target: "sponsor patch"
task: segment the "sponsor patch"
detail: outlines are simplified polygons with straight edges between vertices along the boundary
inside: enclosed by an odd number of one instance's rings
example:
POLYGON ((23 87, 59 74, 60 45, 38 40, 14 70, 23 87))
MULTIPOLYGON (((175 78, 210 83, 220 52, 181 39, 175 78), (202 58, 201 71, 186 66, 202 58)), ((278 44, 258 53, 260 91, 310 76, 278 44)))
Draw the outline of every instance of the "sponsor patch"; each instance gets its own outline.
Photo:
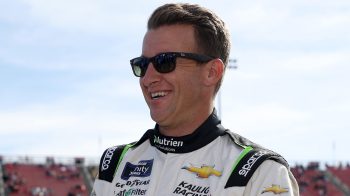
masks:
POLYGON ((138 189, 129 189, 127 190, 125 189, 121 191, 117 192, 114 193, 115 196, 125 196, 140 195, 145 195, 147 190, 140 189, 136 188, 138 189))
POLYGON ((183 141, 179 141, 175 140, 172 138, 169 139, 161 137, 155 135, 154 138, 153 142, 156 147, 169 152, 176 152, 176 148, 182 147, 184 143, 183 141))
POLYGON ((183 141, 179 141, 175 140, 172 138, 168 139, 166 138, 162 138, 158 136, 154 136, 154 143, 157 144, 163 145, 166 146, 175 147, 179 147, 183 146, 183 141))
POLYGON ((276 194, 280 194, 289 192, 288 188, 283 188, 279 185, 272 184, 270 187, 266 187, 261 193, 262 194, 271 192, 272 193, 276 194))
POLYGON ((258 160, 264 155, 268 153, 267 151, 259 151, 257 152, 256 152, 253 156, 248 159, 248 160, 239 171, 239 175, 241 175, 245 177, 246 177, 257 160, 258 160))
POLYGON ((187 195, 204 196, 210 196, 210 187, 194 185, 195 184, 188 183, 184 181, 183 181, 181 182, 180 182, 173 192, 173 194, 182 195, 187 195))
POLYGON ((147 184, 148 186, 150 182, 149 178, 148 180, 142 180, 137 179, 133 180, 129 180, 125 182, 117 182, 115 186, 118 188, 114 191, 114 195, 121 196, 141 195, 145 195, 147 190, 147 184))
POLYGON ((111 162, 112 157, 114 152, 117 148, 118 147, 112 147, 108 149, 104 157, 102 162, 102 166, 101 170, 103 171, 108 169, 111 162))
POLYGON ((127 180, 131 177, 145 177, 150 176, 152 169, 153 163, 153 159, 151 160, 142 160, 138 162, 139 163, 135 165, 129 162, 127 162, 122 173, 121 177, 123 180, 127 180))
POLYGON ((219 177, 220 177, 222 173, 214 168, 216 166, 212 166, 202 165, 201 167, 197 167, 190 165, 192 166, 185 166, 181 168, 184 169, 185 169, 190 172, 194 173, 200 178, 207 178, 212 175, 219 177))
POLYGON ((122 183, 118 182, 116 183, 116 187, 124 188, 125 186, 132 187, 136 187, 148 185, 150 182, 150 180, 146 180, 142 181, 143 180, 134 179, 136 180, 129 181, 129 179, 126 183, 122 183))

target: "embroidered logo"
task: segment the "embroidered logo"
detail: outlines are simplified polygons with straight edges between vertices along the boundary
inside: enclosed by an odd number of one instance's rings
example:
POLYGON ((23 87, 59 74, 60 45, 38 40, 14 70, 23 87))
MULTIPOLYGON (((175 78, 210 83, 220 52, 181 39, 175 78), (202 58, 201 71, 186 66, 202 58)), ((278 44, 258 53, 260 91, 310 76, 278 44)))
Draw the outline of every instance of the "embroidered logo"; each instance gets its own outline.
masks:
POLYGON ((288 188, 283 188, 279 186, 281 185, 277 185, 273 184, 269 187, 267 187, 260 193, 262 194, 270 192, 276 194, 280 194, 289 192, 288 188))
POLYGON ((109 167, 109 163, 110 165, 111 161, 114 151, 118 148, 116 147, 112 147, 108 149, 103 159, 102 164, 102 171, 107 170, 109 167))
POLYGON ((218 177, 219 177, 223 174, 221 172, 213 168, 216 166, 212 166, 202 165, 201 167, 187 166, 182 167, 182 169, 185 169, 191 172, 196 174, 198 177, 203 178, 207 178, 212 175, 214 175, 218 177))
POLYGON ((154 138, 153 142, 156 144, 158 144, 166 146, 175 147, 179 147, 183 146, 183 141, 179 141, 175 140, 172 138, 168 139, 166 138, 162 138, 158 136, 154 136, 154 138))
POLYGON ((197 185, 193 184, 183 181, 181 182, 180 182, 173 192, 173 194, 179 195, 183 195, 204 196, 211 196, 210 191, 210 187, 202 186, 197 185))
POLYGON ((127 180, 131 177, 145 177, 150 176, 152 169, 153 163, 153 159, 149 160, 142 160, 138 162, 139 163, 135 165, 129 162, 127 162, 122 173, 121 177, 123 180, 127 180))
POLYGON ((125 189, 121 191, 120 191, 114 195, 119 196, 125 196, 140 195, 145 195, 147 190, 141 189, 131 189, 127 190, 125 189))
POLYGON ((258 159, 259 159, 264 155, 268 153, 265 151, 260 151, 258 152, 257 152, 251 157, 249 159, 243 166, 239 171, 239 175, 241 175, 245 177, 246 177, 249 172, 258 159))

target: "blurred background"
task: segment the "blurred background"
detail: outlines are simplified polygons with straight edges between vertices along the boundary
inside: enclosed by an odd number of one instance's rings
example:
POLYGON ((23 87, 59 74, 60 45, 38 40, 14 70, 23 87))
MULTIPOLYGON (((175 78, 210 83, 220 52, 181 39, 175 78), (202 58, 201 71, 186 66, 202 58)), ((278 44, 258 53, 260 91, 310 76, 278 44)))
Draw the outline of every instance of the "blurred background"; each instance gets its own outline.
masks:
MULTIPOLYGON (((31 164, 38 165, 48 173, 55 171, 62 176, 78 175, 75 180, 84 179, 84 185, 91 184, 86 173, 96 166, 103 151, 108 147, 138 140, 147 129, 154 126, 145 103, 136 77, 132 73, 128 60, 140 55, 143 36, 146 31, 146 21, 155 8, 169 1, 55 0, 14 0, 10 1, 0 0, 0 155, 4 173, 8 174, 32 172, 31 164), (21 168, 21 163, 30 168, 21 168)), ((225 127, 281 154, 290 162, 296 175, 307 176, 297 180, 302 184, 308 184, 303 195, 323 194, 324 188, 339 191, 331 195, 347 194, 350 173, 344 177, 337 176, 338 170, 347 170, 350 159, 349 149, 350 127, 350 79, 348 75, 350 71, 350 0, 325 1, 299 0, 279 1, 275 0, 257 1, 220 0, 216 1, 192 1, 214 11, 225 21, 231 33, 232 48, 230 57, 232 69, 228 69, 216 105, 225 127)), ((9 180, 0 183, 7 190, 9 180)), ((34 190, 28 186, 25 191, 34 190)))

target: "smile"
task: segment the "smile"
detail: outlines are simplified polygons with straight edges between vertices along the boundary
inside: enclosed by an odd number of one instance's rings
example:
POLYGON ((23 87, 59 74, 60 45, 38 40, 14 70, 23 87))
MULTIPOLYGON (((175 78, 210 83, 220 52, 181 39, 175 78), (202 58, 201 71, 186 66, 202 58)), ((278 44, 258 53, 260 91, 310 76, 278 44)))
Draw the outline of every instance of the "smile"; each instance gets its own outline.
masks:
POLYGON ((151 93, 151 98, 153 99, 157 99, 165 96, 169 93, 168 92, 161 91, 157 92, 151 93))

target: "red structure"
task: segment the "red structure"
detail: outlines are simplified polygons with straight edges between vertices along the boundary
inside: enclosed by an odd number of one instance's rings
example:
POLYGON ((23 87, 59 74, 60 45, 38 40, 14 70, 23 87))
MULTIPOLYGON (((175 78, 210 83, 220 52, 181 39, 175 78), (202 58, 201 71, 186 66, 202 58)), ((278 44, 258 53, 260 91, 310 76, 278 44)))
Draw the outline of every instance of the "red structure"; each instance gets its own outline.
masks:
POLYGON ((291 169, 293 174, 296 178, 299 185, 300 191, 300 195, 303 196, 324 196, 328 195, 335 196, 342 196, 345 194, 335 186, 326 175, 325 172, 319 169, 319 164, 316 162, 311 162, 305 167, 301 165, 298 165, 292 168, 291 169))
POLYGON ((22 164, 11 163, 3 165, 4 171, 4 177, 3 177, 7 193, 11 196, 35 196, 39 195, 50 196, 73 196, 77 195, 86 196, 88 195, 88 191, 86 189, 83 178, 80 173, 80 171, 77 167, 73 165, 53 164, 49 165, 27 164, 22 164))

